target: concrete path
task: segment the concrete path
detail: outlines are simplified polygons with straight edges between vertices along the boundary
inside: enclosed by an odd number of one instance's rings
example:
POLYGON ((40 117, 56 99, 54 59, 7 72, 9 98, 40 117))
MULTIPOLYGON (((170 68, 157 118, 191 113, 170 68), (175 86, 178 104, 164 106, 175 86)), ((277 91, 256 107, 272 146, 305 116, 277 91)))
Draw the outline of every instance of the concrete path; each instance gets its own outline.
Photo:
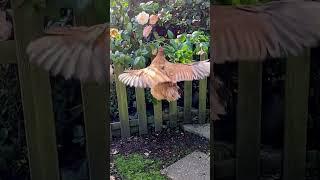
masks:
POLYGON ((210 157, 206 154, 202 152, 196 151, 194 151, 194 152, 181 159, 175 163, 166 168, 162 170, 161 169, 161 173, 166 175, 173 180, 210 180, 210 157))
POLYGON ((208 139, 209 141, 210 139, 210 124, 208 123, 206 124, 187 124, 183 125, 183 129, 188 132, 193 133, 202 137, 204 137, 208 139))

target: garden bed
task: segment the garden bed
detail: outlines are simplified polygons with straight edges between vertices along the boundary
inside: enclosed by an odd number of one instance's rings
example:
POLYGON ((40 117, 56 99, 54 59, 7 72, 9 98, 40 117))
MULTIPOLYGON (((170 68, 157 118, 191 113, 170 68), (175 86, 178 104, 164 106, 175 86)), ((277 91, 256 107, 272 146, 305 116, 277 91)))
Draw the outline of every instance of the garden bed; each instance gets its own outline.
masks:
POLYGON ((115 163, 115 158, 120 155, 127 156, 134 154, 139 154, 148 159, 154 160, 160 163, 160 167, 161 169, 170 165, 187 155, 196 150, 201 151, 207 153, 209 152, 209 143, 207 139, 185 132, 181 130, 168 130, 170 129, 162 131, 161 133, 156 133, 145 136, 139 137, 132 137, 124 139, 114 139, 111 144, 110 159, 110 175, 117 179, 121 179, 120 174, 115 163))

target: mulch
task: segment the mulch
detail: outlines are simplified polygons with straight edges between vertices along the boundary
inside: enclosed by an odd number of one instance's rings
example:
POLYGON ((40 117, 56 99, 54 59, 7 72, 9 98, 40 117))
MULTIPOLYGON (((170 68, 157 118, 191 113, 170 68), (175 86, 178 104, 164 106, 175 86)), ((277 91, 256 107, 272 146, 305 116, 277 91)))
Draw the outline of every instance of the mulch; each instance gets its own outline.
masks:
POLYGON ((207 139, 198 136, 191 133, 185 132, 181 130, 173 130, 167 129, 159 133, 155 133, 144 136, 134 136, 127 138, 119 139, 115 139, 111 142, 110 157, 110 175, 115 177, 115 179, 121 179, 117 171, 113 161, 114 157, 118 154, 125 155, 136 153, 143 155, 147 158, 152 159, 160 160, 163 168, 168 166, 172 164, 190 153, 196 150, 201 151, 207 153, 209 152, 209 143, 207 139))

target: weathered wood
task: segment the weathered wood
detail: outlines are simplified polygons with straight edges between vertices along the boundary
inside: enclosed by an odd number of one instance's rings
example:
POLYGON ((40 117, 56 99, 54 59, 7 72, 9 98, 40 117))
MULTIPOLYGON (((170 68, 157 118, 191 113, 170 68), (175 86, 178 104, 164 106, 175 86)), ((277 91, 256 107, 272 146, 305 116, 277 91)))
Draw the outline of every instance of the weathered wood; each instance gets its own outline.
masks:
POLYGON ((237 158, 236 165, 236 174, 237 180, 255 180, 259 178, 260 174, 260 161, 259 157, 260 145, 261 113, 262 71, 262 63, 243 62, 239 62, 239 88, 237 110, 237 128, 236 157, 237 158))
MULTIPOLYGON (((128 112, 128 111, 127 92, 126 87, 122 82, 120 82, 118 78, 115 78, 116 88, 117 99, 119 111, 119 117, 121 125, 121 136, 124 137, 129 137, 130 135, 129 117, 128 112)), ((118 64, 114 64, 115 68, 114 69, 115 77, 117 77, 122 73, 124 69, 122 65, 118 64)))
MULTIPOLYGON (((206 78, 199 81, 199 124, 200 122, 202 124, 206 122, 206 110, 207 92, 207 78, 206 78)), ((204 54, 200 56, 200 60, 206 60, 208 56, 206 55, 208 54, 204 54)))
MULTIPOLYGON (((89 175, 91 180, 100 179, 107 179, 109 174, 106 170, 108 166, 109 148, 109 142, 108 140, 110 121, 106 121, 109 116, 109 103, 107 103, 107 98, 108 100, 110 88, 108 83, 99 84, 91 82, 93 83, 82 83, 81 87, 85 126, 86 134, 86 144, 87 154, 89 165, 89 175)), ((97 24, 98 23, 103 23, 106 21, 106 17, 101 17, 95 4, 100 0, 90 0, 91 6, 84 11, 78 11, 76 18, 76 25, 84 25, 88 26, 97 24)), ((105 60, 109 63, 109 53, 105 60)), ((109 69, 109 65, 107 65, 106 70, 108 73, 109 69)), ((102 7, 108 8, 106 4, 102 7)), ((109 41, 107 45, 108 50, 109 48, 109 41)))
MULTIPOLYGON (((259 156, 260 148, 261 116, 261 105, 262 101, 261 97, 262 93, 262 63, 256 62, 241 61, 238 65, 239 75, 239 88, 237 110, 237 126, 236 159, 236 180, 255 180, 259 179, 260 175, 260 160, 259 156)), ((255 4, 258 0, 231 0, 232 4, 255 4)))
POLYGON ((33 38, 42 30, 43 14, 43 9, 37 10, 34 9, 31 0, 25 0, 24 5, 16 9, 15 9, 13 14, 16 44, 17 59, 22 100, 25 124, 26 136, 28 150, 30 174, 32 180, 60 180, 58 161, 58 156, 56 142, 54 118, 51 94, 51 88, 48 73, 39 68, 29 64, 27 55, 25 52, 26 47, 32 38, 33 38))
POLYGON ((0 53, 1 55, 0 64, 8 64, 17 63, 16 46, 16 44, 14 40, 10 40, 8 41, 4 41, 0 42, 0 53))
POLYGON ((173 101, 169 103, 169 115, 170 119, 169 126, 170 127, 172 128, 177 126, 178 116, 177 101, 173 101))
MULTIPOLYGON (((159 111, 159 115, 160 113, 162 114, 161 117, 163 121, 163 122, 170 121, 170 114, 167 113, 162 111, 159 111)), ((156 116, 151 116, 147 117, 147 122, 148 126, 153 126, 155 124, 155 120, 156 116)), ((112 124, 111 122, 112 131, 120 129, 120 122, 113 122, 112 124)), ((176 122, 183 122, 184 112, 181 112, 181 111, 177 113, 178 121, 176 122)), ((139 124, 138 120, 134 120, 136 119, 129 121, 130 126, 138 126, 139 124)), ((191 116, 196 116, 198 113, 199 112, 195 109, 192 109, 191 112, 191 116)), ((207 109, 207 115, 209 115, 209 109, 207 109)), ((162 123, 160 127, 161 129, 162 127, 162 123)))
POLYGON ((162 130, 163 123, 162 110, 162 101, 158 101, 154 103, 153 102, 154 113, 154 117, 155 131, 157 132, 162 130))
MULTIPOLYGON (((137 107, 137 111, 139 119, 139 134, 141 135, 146 134, 148 133, 147 118, 146 110, 145 93, 145 89, 143 88, 135 88, 136 101, 137 107)), ((143 66, 134 66, 139 69, 145 67, 143 66)))
POLYGON ((286 68, 285 98, 285 121, 284 138, 283 161, 283 180, 300 180, 305 179, 306 157, 307 130, 308 110, 309 77, 310 73, 310 63, 309 50, 305 55, 297 57, 292 57, 288 58, 286 68))
POLYGON ((106 178, 108 175, 107 171, 105 170, 108 164, 107 159, 109 146, 109 142, 107 141, 109 133, 109 121, 106 121, 109 116, 108 103, 106 102, 108 91, 104 86, 100 86, 92 83, 93 84, 82 84, 82 96, 84 116, 85 127, 86 133, 86 140, 87 154, 89 162, 89 172, 91 180, 98 179, 106 178))
POLYGON ((191 123, 192 119, 191 115, 192 99, 192 81, 185 81, 184 84, 184 123, 191 123))

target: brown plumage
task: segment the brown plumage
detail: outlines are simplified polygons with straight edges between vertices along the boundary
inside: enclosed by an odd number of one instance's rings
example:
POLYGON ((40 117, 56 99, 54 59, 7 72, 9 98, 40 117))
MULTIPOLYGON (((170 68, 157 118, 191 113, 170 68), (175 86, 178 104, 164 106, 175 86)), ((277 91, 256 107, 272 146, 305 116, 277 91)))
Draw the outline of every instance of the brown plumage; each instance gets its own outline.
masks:
POLYGON ((28 45, 27 50, 30 62, 37 64, 53 74, 54 75, 63 75, 66 79, 75 78, 85 82, 90 81, 102 82, 106 81, 108 69, 107 64, 107 56, 109 43, 108 39, 109 39, 108 29, 106 23, 88 27, 80 26, 82 27, 56 27, 45 30, 46 36, 40 38, 33 41, 28 45))
POLYGON ((212 32, 212 42, 214 54, 213 55, 215 63, 222 63, 226 61, 248 60, 255 61, 260 61, 269 57, 273 58, 284 57, 288 55, 297 55, 303 51, 307 47, 315 46, 320 38, 320 3, 312 1, 298 1, 275 1, 259 5, 242 6, 227 6, 215 5, 211 6, 211 17, 213 17, 211 22, 212 32))
POLYGON ((177 82, 182 81, 190 81, 195 80, 202 79, 210 75, 210 62, 206 61, 202 61, 186 64, 171 63, 167 61, 164 55, 164 51, 162 47, 160 47, 156 56, 148 67, 138 70, 125 70, 124 73, 120 74, 118 79, 127 85, 135 87, 146 88, 151 88, 151 93, 156 99, 160 100, 164 99, 170 101, 174 101, 180 98, 179 87, 177 86, 177 82))

